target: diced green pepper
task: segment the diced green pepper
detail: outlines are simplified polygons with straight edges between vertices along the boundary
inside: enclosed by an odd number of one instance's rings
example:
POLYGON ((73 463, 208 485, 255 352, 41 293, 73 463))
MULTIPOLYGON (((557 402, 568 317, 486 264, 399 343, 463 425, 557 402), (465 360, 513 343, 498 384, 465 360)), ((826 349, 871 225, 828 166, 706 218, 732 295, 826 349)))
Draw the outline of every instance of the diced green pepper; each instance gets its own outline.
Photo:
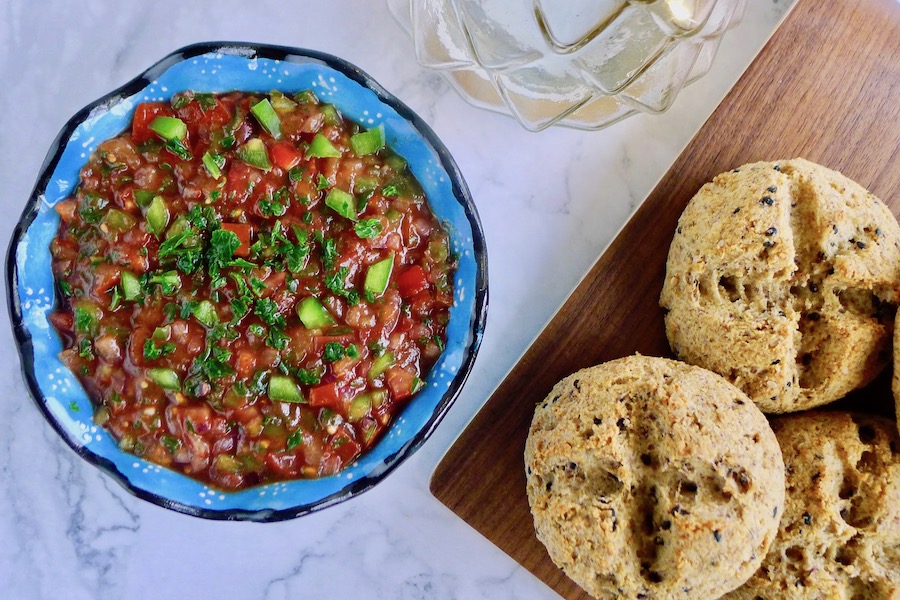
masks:
POLYGON ((367 195, 375 191, 379 184, 377 179, 369 177, 357 177, 355 181, 354 188, 355 193, 361 195, 367 195))
POLYGON ((210 176, 217 180, 222 176, 221 168, 223 168, 225 163, 225 157, 216 153, 211 153, 207 150, 202 157, 202 161, 210 176))
POLYGON ((350 403, 348 409, 348 420, 351 422, 357 422, 369 414, 372 406, 372 397, 368 394, 363 394, 356 396, 350 403))
POLYGON ((303 104, 318 104, 318 99, 314 93, 310 90, 305 90, 295 94, 294 98, 298 103, 303 104))
POLYGON ((128 271, 123 270, 120 275, 120 282, 122 290, 122 294, 125 300, 132 301, 136 300, 142 295, 142 290, 139 278, 135 275, 128 271))
POLYGON ((251 113, 255 116, 258 122, 277 140, 281 140, 281 122, 271 103, 268 99, 264 99, 253 105, 250 109, 251 113))
POLYGON ((350 145, 354 152, 359 156, 363 156, 375 153, 385 146, 385 142, 384 125, 379 125, 378 127, 353 135, 350 139, 350 145))
POLYGON ((317 329, 336 324, 334 320, 317 298, 313 297, 308 297, 301 302, 298 306, 297 311, 298 316, 305 327, 309 329, 317 329))
POLYGON ((156 327, 151 337, 154 341, 159 342, 164 342, 169 340, 171 334, 171 330, 170 326, 166 326, 162 327, 156 327))
POLYGON ((407 164, 406 160, 395 154, 391 154, 385 158, 385 163, 393 170, 398 173, 400 173, 406 170, 407 164))
POLYGON ((216 470, 225 473, 230 473, 232 474, 241 472, 242 466, 240 462, 230 455, 224 454, 220 454, 216 456, 214 463, 216 470))
POLYGON ((166 233, 166 238, 167 240, 178 236, 191 228, 190 222, 185 215, 179 215, 168 229, 166 233))
POLYGON ((369 266, 364 282, 364 290, 376 296, 383 294, 387 287, 392 271, 394 259, 393 255, 384 259, 369 266))
POLYGON ((184 122, 180 119, 175 117, 162 116, 158 116, 150 123, 149 128, 165 140, 183 140, 187 134, 187 128, 184 122))
POLYGON ((449 256, 448 244, 446 238, 434 239, 429 242, 428 247, 428 251, 434 261, 438 263, 442 263, 446 261, 449 256))
POLYGON ((110 413, 108 408, 104 406, 99 408, 94 414, 93 421, 96 425, 101 426, 105 425, 109 421, 110 413))
POLYGON ((128 213, 115 209, 109 209, 106 214, 104 221, 109 229, 118 232, 123 232, 132 228, 136 223, 136 219, 128 213))
POLYGON ((147 208, 157 193, 149 190, 135 189, 133 193, 134 198, 135 202, 138 206, 142 208, 147 208))
POLYGON ((252 138, 236 150, 238 158, 249 165, 265 171, 271 170, 272 166, 264 143, 258 138, 252 138))
POLYGON ((271 98, 271 104, 275 111, 279 113, 287 113, 292 111, 297 107, 297 103, 292 100, 282 93, 276 90, 271 92, 270 96, 271 98))
POLYGON ((168 224, 170 216, 165 200, 160 196, 155 196, 149 205, 146 212, 147 226, 147 231, 158 237, 165 229, 168 224))
POLYGON ((179 376, 173 369, 165 368, 147 368, 147 374, 150 379, 160 387, 167 390, 178 391, 181 389, 181 384, 179 376))
POLYGON ((248 402, 248 398, 244 395, 242 395, 235 390, 233 386, 227 390, 222 400, 223 404, 229 408, 235 409, 244 407, 248 402))
POLYGON ((122 298, 120 292, 119 287, 114 287, 112 291, 111 299, 110 304, 108 308, 111 311, 115 311, 118 307, 122 298))
POLYGON ((370 392, 372 400, 372 406, 377 409, 388 399, 388 391, 385 389, 376 389, 370 392))
POLYGON ((370 380, 373 380, 382 375, 386 370, 386 369, 394 364, 395 360, 393 352, 389 351, 385 351, 373 361, 371 366, 367 375, 370 380))
POLYGON ((208 300, 202 300, 193 309, 193 315, 199 322, 208 327, 212 327, 219 323, 219 319, 213 303, 208 300))
POLYGON ((324 116, 324 121, 326 125, 335 126, 341 125, 341 118, 336 108, 331 104, 323 104, 320 109, 324 116))
POLYGON ((272 376, 269 381, 268 390, 269 398, 276 401, 292 403, 303 403, 305 400, 299 387, 291 377, 283 376, 272 376))
POLYGON ((306 157, 325 158, 340 158, 342 155, 340 151, 336 148, 328 138, 321 134, 317 134, 309 145, 306 152, 306 157))
POLYGON ((324 203, 340 215, 351 220, 356 221, 358 218, 355 205, 355 198, 350 194, 338 188, 334 188, 329 191, 324 203))

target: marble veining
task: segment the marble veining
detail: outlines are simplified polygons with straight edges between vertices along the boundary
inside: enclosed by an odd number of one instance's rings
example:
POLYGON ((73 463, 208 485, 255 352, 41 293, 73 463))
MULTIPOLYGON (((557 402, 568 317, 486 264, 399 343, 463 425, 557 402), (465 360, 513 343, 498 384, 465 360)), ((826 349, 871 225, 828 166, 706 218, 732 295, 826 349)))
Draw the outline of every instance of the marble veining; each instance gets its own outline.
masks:
POLYGON ((0 570, 0 598, 86 600, 201 597, 270 600, 329 597, 403 600, 542 599, 557 596, 431 497, 427 480, 442 455, 735 81, 792 2, 785 0, 751 1, 744 23, 726 37, 710 74, 683 91, 665 115, 633 117, 599 133, 552 128, 537 135, 524 131, 510 118, 473 108, 463 102, 440 76, 418 67, 408 40, 381 1, 311 0, 300 3, 220 1, 214 4, 161 0, 151 3, 123 3, 46 1, 8 0, 0 5, 0 131, 0 205, 9 216, 0 223, 0 241, 4 248, 50 144, 64 122, 82 106, 123 83, 173 49, 198 41, 244 40, 306 47, 336 54, 363 68, 424 118, 447 145, 468 181, 484 224, 491 268, 490 313, 481 352, 464 391, 430 440, 382 484, 356 499, 300 519, 272 524, 212 522, 181 515, 138 500, 68 449, 33 406, 22 380, 9 326, 0 328, 0 570))

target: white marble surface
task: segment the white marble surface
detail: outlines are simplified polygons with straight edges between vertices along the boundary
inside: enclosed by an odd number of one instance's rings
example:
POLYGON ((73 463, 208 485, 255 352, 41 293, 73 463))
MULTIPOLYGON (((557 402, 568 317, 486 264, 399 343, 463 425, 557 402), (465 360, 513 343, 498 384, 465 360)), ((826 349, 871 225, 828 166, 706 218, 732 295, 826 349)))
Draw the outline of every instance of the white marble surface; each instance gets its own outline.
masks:
POLYGON ((525 132, 509 118, 471 108, 437 74, 424 72, 416 65, 408 41, 381 1, 323 0, 298 2, 176 1, 129 2, 3 0, 0 7, 0 208, 7 216, 0 224, 0 245, 6 248, 15 221, 31 189, 48 146, 66 120, 85 104, 121 84, 170 51, 195 41, 246 40, 313 48, 340 55, 371 74, 427 120, 453 153, 475 197, 489 242, 490 312, 482 349, 467 386, 433 437, 386 481, 359 498, 304 518, 275 524, 212 522, 181 515, 136 499, 67 448, 45 422, 26 393, 9 326, 0 328, 0 599, 225 598, 272 600, 303 598, 430 599, 513 599, 554 598, 554 593, 439 504, 428 492, 428 479, 441 456, 745 68, 789 6, 790 0, 751 0, 744 24, 727 35, 711 74, 685 91, 665 116, 631 118, 607 130, 590 133, 555 128, 537 135, 525 132))

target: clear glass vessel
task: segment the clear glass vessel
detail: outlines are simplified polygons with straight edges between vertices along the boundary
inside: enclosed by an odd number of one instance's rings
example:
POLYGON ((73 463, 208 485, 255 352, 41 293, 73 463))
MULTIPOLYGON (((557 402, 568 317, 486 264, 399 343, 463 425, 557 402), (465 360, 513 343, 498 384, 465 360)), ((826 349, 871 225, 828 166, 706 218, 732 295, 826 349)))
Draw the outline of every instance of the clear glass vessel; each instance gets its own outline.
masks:
POLYGON ((723 33, 742 19, 747 0, 387 0, 393 14, 412 37, 417 58, 422 65, 442 71, 462 96, 474 105, 512 115, 527 129, 537 131, 556 124, 585 129, 600 129, 639 111, 657 113, 667 110, 682 87, 703 75, 710 67, 723 33))

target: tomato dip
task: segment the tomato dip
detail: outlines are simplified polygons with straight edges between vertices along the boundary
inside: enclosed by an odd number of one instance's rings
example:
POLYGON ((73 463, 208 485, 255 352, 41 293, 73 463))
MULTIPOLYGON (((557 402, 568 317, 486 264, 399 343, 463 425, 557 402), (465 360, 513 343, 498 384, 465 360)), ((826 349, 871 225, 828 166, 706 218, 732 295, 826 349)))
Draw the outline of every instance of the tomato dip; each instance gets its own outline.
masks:
POLYGON ((273 93, 178 93, 168 103, 148 102, 137 106, 130 131, 101 143, 83 168, 75 194, 55 206, 62 220, 51 248, 59 305, 50 320, 63 339, 62 360, 78 377, 95 406, 94 421, 108 429, 123 450, 223 489, 238 489, 273 481, 334 475, 372 447, 406 401, 422 387, 424 377, 444 348, 455 266, 448 235, 431 212, 420 187, 403 160, 386 146, 383 128, 362 129, 308 91, 290 95, 273 93))

